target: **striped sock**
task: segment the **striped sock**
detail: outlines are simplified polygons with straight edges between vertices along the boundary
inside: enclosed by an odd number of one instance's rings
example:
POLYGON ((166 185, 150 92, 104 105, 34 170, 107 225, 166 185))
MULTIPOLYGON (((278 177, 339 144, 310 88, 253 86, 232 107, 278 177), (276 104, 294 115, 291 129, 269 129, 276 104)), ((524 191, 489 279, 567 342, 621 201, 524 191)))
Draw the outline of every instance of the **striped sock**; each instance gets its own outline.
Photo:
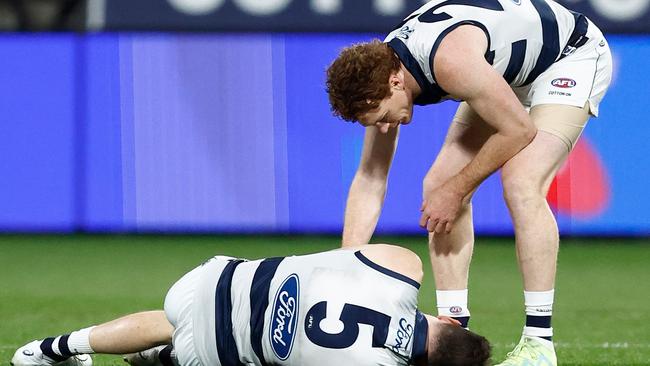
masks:
POLYGON ((467 329, 470 318, 470 313, 468 307, 468 289, 462 290, 437 290, 436 295, 438 315, 448 316, 459 321, 463 328, 467 329))
POLYGON ((523 333, 526 336, 537 337, 552 341, 553 329, 551 326, 552 311, 554 296, 554 290, 540 292, 524 291, 525 302, 526 322, 523 333))
POLYGON ((44 355, 57 362, 61 362, 74 355, 94 353, 89 343, 89 335, 92 327, 87 328, 72 332, 73 333, 58 336, 45 338, 41 343, 40 348, 44 355))

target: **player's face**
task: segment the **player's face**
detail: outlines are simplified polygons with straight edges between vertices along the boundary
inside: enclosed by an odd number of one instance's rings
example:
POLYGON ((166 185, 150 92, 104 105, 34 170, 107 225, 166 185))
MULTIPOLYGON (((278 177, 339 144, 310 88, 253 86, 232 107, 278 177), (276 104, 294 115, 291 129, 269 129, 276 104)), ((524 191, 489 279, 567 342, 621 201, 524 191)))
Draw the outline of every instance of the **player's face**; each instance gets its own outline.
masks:
POLYGON ((389 129, 395 128, 401 124, 409 124, 412 118, 413 104, 402 85, 393 85, 392 90, 392 94, 381 101, 378 107, 365 113, 359 117, 359 122, 366 127, 377 127, 381 133, 388 133, 389 129))

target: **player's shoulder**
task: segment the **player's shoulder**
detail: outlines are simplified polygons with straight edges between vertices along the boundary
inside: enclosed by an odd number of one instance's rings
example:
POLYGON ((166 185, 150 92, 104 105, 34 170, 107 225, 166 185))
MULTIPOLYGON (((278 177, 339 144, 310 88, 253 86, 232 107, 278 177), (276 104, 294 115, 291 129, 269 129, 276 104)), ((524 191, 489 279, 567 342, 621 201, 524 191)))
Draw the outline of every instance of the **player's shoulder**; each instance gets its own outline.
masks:
POLYGON ((364 256, 373 262, 392 271, 399 273, 421 284, 423 275, 422 262, 419 256, 412 251, 406 248, 394 245, 386 244, 371 244, 358 247, 358 248, 364 256))

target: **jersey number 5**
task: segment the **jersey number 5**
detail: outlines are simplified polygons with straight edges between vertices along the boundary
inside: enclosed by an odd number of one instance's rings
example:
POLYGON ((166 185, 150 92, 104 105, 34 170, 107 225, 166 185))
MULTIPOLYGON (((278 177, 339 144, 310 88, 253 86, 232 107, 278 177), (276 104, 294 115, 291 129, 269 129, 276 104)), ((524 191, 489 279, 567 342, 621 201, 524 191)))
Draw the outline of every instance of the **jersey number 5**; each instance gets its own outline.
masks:
POLYGON ((343 324, 343 328, 339 333, 335 334, 329 333, 321 329, 320 322, 326 318, 327 306, 327 302, 323 301, 316 304, 310 308, 306 315, 305 328, 305 333, 308 339, 315 344, 327 348, 340 349, 349 347, 355 343, 359 334, 359 324, 365 324, 373 327, 372 338, 372 347, 381 347, 386 343, 391 317, 380 312, 357 305, 349 304, 344 305, 339 319, 343 324))

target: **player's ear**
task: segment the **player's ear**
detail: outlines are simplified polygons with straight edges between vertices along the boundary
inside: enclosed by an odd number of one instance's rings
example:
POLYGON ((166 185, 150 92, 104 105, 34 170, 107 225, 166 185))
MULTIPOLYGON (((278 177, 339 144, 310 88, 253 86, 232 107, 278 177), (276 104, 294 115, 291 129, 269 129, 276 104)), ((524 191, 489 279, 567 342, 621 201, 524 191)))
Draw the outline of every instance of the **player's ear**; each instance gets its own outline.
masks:
POLYGON ((404 88, 404 75, 402 71, 401 70, 390 74, 389 83, 391 88, 399 90, 403 90, 404 88))

